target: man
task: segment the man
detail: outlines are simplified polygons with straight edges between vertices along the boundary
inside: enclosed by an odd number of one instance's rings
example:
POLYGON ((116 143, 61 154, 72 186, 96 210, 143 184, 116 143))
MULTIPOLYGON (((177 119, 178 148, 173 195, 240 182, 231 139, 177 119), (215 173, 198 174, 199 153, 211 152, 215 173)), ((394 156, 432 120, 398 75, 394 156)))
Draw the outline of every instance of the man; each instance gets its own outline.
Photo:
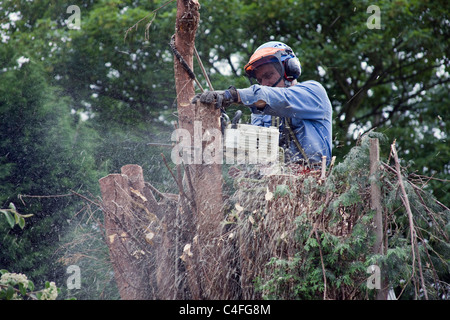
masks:
POLYGON ((251 123, 255 125, 268 127, 275 124, 280 130, 280 144, 285 148, 286 162, 291 163, 298 163, 310 167, 316 167, 320 165, 323 156, 327 156, 327 165, 330 161, 332 150, 332 110, 330 101, 324 88, 321 84, 315 81, 307 81, 298 83, 297 79, 301 73, 301 66, 299 60, 290 47, 280 41, 270 41, 258 47, 244 68, 247 75, 251 81, 255 79, 258 83, 242 90, 232 87, 224 91, 208 91, 194 97, 192 102, 213 103, 219 108, 224 108, 233 103, 244 104, 252 110, 251 123))

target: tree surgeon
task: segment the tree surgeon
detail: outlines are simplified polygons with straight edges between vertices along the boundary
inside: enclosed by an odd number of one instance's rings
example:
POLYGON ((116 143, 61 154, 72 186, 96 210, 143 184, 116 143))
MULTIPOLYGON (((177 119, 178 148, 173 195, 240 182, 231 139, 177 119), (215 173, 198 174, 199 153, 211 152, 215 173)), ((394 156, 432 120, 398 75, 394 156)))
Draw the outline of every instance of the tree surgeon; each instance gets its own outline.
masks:
POLYGON ((258 47, 244 68, 246 74, 252 83, 257 82, 248 88, 238 89, 232 86, 223 91, 207 91, 194 97, 192 103, 200 102, 208 104, 213 104, 218 108, 225 108, 233 103, 242 104, 251 108, 251 124, 264 127, 277 126, 280 131, 280 145, 285 149, 285 162, 290 163, 298 163, 310 168, 314 168, 320 165, 323 156, 327 156, 327 165, 330 161, 332 150, 332 107, 324 87, 316 81, 297 82, 297 78, 301 75, 301 66, 300 61, 289 46, 281 42, 271 41, 258 47))

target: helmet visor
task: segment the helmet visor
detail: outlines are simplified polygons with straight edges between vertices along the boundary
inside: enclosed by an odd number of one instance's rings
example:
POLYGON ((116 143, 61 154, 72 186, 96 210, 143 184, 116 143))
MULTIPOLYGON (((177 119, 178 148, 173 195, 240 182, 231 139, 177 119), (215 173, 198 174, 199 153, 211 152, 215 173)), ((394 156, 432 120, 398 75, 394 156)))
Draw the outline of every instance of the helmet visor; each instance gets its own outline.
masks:
POLYGON ((277 85, 284 74, 284 71, 282 65, 279 61, 272 59, 265 63, 258 64, 258 66, 251 71, 253 72, 248 73, 249 79, 252 84, 256 82, 261 85, 270 86, 277 85))
POLYGON ((274 64, 281 76, 284 72, 281 60, 281 57, 285 51, 278 48, 265 48, 260 50, 259 50, 253 54, 250 60, 244 68, 245 71, 250 80, 256 79, 255 71, 261 66, 267 64, 274 64))

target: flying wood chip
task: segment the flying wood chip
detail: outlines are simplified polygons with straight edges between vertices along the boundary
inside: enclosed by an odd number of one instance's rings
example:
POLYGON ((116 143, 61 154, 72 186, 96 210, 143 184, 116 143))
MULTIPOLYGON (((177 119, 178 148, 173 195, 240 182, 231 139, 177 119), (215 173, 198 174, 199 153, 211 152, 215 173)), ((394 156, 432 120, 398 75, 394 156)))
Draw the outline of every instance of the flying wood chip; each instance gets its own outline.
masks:
POLYGON ((141 194, 139 190, 134 189, 130 187, 130 191, 137 196, 144 202, 148 201, 147 200, 146 197, 145 197, 141 194))
POLYGON ((273 193, 269 191, 269 189, 267 186, 267 191, 265 195, 265 199, 266 201, 270 201, 273 197, 273 193))
POLYGON ((114 235, 110 235, 109 238, 109 242, 112 243, 114 242, 115 238, 117 235, 118 234, 112 234, 114 235))

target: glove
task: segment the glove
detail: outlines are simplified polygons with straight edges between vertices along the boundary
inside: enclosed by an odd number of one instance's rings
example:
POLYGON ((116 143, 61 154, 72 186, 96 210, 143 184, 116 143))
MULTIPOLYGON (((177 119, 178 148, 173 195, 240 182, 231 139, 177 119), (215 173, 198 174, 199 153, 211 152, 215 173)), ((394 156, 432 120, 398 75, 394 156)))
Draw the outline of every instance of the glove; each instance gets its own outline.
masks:
POLYGON ((214 104, 216 108, 225 108, 233 103, 237 103, 239 99, 238 98, 238 94, 236 88, 231 85, 228 90, 220 91, 206 91, 200 94, 198 94, 192 99, 191 103, 195 104, 199 101, 205 104, 214 104))

